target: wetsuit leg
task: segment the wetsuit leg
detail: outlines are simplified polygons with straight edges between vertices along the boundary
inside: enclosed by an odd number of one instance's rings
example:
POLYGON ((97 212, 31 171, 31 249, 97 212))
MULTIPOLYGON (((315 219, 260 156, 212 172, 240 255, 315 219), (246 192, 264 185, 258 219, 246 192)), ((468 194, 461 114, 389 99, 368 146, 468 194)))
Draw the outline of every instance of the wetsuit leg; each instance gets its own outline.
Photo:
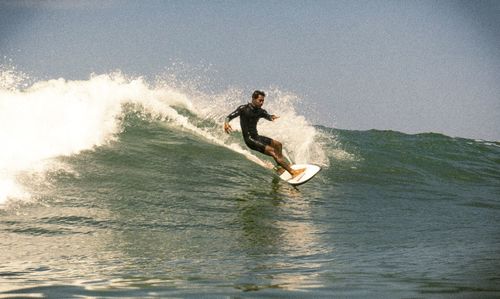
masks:
POLYGON ((248 147, 254 150, 261 152, 261 153, 265 153, 265 148, 267 145, 271 145, 272 141, 272 139, 265 136, 264 136, 256 135, 258 136, 250 137, 250 136, 244 140, 248 147))

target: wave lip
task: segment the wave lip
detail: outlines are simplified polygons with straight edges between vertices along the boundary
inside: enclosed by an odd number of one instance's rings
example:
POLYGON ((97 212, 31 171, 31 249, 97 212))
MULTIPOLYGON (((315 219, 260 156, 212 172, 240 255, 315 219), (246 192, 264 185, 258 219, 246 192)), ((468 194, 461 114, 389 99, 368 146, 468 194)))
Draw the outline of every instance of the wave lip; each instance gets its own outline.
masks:
MULTIPOLYGON (((70 167, 56 161, 58 157, 74 155, 86 150, 91 150, 117 140, 124 129, 124 123, 127 113, 134 111, 147 117, 187 131, 209 142, 242 154, 248 159, 264 167, 269 167, 269 162, 264 161, 249 150, 241 146, 241 138, 226 136, 220 128, 223 117, 233 109, 231 99, 237 98, 241 100, 239 91, 229 90, 222 97, 197 93, 192 94, 169 86, 170 82, 157 82, 154 87, 141 78, 128 78, 119 72, 110 74, 93 75, 87 80, 69 81, 62 78, 38 82, 26 87, 20 86, 15 72, 2 72, 2 77, 10 78, 0 88, 0 140, 3 145, 0 149, 0 205, 11 199, 31 199, 30 191, 22 181, 35 174, 42 181, 47 172, 60 169, 71 171, 70 167)), ((275 91, 269 110, 287 119, 262 125, 262 132, 283 141, 289 150, 292 157, 297 163, 314 160, 323 165, 328 162, 320 144, 315 143, 318 132, 304 117, 295 112, 292 96, 275 91), (292 129, 289 123, 295 123, 292 129)))
POLYGON ((26 199, 26 193, 18 183, 18 176, 27 171, 42 173, 49 167, 55 157, 71 155, 106 144, 115 139, 122 128, 120 118, 123 104, 133 102, 156 114, 173 119, 180 123, 184 121, 169 105, 169 102, 179 103, 187 100, 181 94, 169 89, 152 89, 141 79, 127 80, 122 74, 116 74, 93 76, 87 81, 68 81, 61 79, 38 82, 25 89, 14 89, 7 87, 0 90, 0 131, 0 138, 2 145, 0 149, 0 187, 0 203, 4 203, 8 198, 21 197, 26 199))

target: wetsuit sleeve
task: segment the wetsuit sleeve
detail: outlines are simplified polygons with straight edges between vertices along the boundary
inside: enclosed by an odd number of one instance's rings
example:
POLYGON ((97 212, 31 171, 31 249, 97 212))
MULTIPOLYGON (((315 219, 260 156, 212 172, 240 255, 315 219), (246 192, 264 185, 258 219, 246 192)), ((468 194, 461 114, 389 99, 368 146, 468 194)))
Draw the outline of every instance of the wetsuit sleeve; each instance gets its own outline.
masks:
POLYGON ((229 123, 231 120, 239 116, 240 116, 242 109, 245 106, 243 105, 241 106, 239 106, 236 110, 231 113, 226 117, 225 122, 229 123))
POLYGON ((266 110, 262 109, 261 117, 262 117, 268 120, 268 121, 272 121, 273 119, 272 120, 272 115, 268 114, 266 110))

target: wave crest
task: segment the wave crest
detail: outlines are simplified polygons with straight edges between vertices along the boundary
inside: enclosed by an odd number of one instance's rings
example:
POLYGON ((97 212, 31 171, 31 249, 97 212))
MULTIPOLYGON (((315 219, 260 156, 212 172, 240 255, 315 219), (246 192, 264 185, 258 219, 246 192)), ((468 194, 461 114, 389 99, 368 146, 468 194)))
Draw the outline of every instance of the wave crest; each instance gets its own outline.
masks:
MULTIPOLYGON (((243 101, 241 90, 229 89, 218 95, 210 95, 199 92, 191 94, 178 90, 169 82, 158 82, 153 86, 140 77, 130 78, 119 72, 100 75, 91 75, 88 80, 67 80, 63 78, 36 82, 30 86, 18 86, 23 75, 14 71, 2 73, 4 85, 0 86, 0 139, 3 145, 0 152, 0 205, 10 198, 31 199, 31 195, 20 183, 20 176, 27 172, 43 175, 47 170, 57 164, 53 158, 72 155, 116 141, 123 130, 124 115, 131 111, 138 111, 149 118, 164 121, 173 126, 187 130, 209 142, 220 145, 242 154, 249 159, 265 167, 269 164, 241 146, 240 138, 236 139, 223 133, 220 125, 224 117, 235 108, 235 103, 243 101)), ((270 111, 282 116, 282 120, 262 126, 263 133, 284 141, 297 162, 310 161, 325 164, 328 160, 322 150, 315 142, 316 130, 304 117, 296 113, 291 96, 271 91, 270 111)))

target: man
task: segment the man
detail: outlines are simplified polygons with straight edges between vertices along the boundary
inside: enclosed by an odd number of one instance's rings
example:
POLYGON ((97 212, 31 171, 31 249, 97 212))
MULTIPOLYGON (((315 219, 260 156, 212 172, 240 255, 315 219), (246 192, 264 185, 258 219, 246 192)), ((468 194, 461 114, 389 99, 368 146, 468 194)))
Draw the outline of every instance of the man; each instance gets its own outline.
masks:
POLYGON ((247 146, 252 149, 272 157, 276 162, 294 177, 300 175, 305 169, 293 170, 285 160, 282 153, 282 144, 279 142, 265 136, 258 135, 257 128, 257 123, 261 117, 271 121, 276 120, 280 116, 270 115, 262 108, 266 94, 264 92, 257 90, 252 94, 252 101, 248 104, 239 106, 236 110, 227 116, 224 123, 224 131, 228 134, 232 132, 232 128, 229 123, 233 119, 239 116, 240 118, 240 123, 244 140, 247 146))

